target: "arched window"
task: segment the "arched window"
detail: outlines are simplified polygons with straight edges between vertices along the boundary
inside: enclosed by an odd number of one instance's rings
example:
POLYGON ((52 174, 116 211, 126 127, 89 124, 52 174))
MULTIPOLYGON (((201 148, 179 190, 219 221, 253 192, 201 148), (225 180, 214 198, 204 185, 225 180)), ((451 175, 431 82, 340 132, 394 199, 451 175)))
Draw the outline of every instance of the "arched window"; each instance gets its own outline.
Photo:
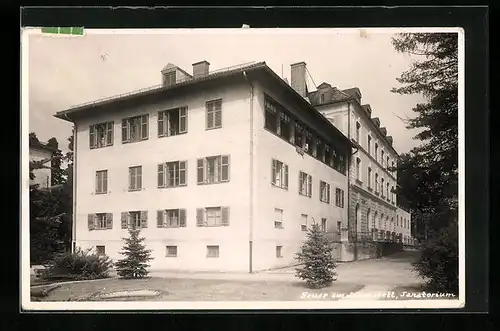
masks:
POLYGON ((378 221, 378 228, 381 229, 382 229, 382 220, 384 216, 383 212, 380 216, 379 220, 378 221))
POLYGON ((371 218, 370 220, 371 215, 371 211, 369 208, 367 211, 367 226, 370 230, 371 226, 371 218))
POLYGON ((372 227, 374 228, 378 227, 376 225, 377 214, 377 211, 375 211, 373 217, 372 223, 372 227))
POLYGON ((356 216, 356 230, 358 233, 361 232, 361 211, 359 203, 357 203, 355 208, 356 216))

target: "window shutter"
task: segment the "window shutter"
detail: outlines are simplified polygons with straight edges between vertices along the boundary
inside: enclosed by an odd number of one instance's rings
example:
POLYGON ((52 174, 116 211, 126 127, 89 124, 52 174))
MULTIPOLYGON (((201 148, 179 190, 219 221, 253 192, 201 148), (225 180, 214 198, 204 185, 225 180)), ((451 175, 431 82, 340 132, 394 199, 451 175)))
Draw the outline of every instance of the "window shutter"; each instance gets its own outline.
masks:
POLYGON ((113 132, 114 126, 114 122, 109 122, 107 125, 107 141, 106 145, 109 146, 113 145, 114 139, 113 132))
POLYGON ((158 187, 161 188, 165 186, 165 180, 164 182, 165 176, 165 163, 164 165, 163 163, 158 165, 158 179, 157 177, 158 183, 158 187))
POLYGON ((136 180, 137 182, 136 189, 141 189, 142 187, 142 166, 140 166, 135 169, 137 169, 136 174, 136 180))
POLYGON ((111 213, 107 213, 106 216, 106 228, 108 229, 112 229, 113 225, 113 214, 111 213))
POLYGON ((300 172, 299 173, 299 194, 303 193, 302 192, 303 178, 302 174, 304 173, 300 172))
POLYGON ((229 216, 230 218, 229 211, 229 207, 223 207, 221 208, 222 216, 222 225, 224 226, 228 226, 229 224, 229 216))
POLYGON ((200 184, 204 183, 204 159, 198 159, 197 162, 197 183, 200 184))
POLYGON ((158 137, 162 137, 164 134, 164 113, 165 112, 161 111, 159 112, 158 113, 158 137))
POLYGON ((208 129, 213 128, 214 124, 214 118, 213 103, 207 103, 206 106, 206 119, 207 121, 206 126, 208 129))
POLYGON ((216 109, 214 113, 215 119, 215 127, 221 127, 222 125, 222 110, 220 109, 216 109))
POLYGON ((187 113, 187 109, 188 108, 184 107, 180 109, 179 116, 179 127, 180 125, 179 132, 182 133, 186 133, 187 131, 187 126, 188 120, 187 113))
POLYGON ((128 225, 128 212, 122 212, 121 215, 121 229, 127 229, 128 225))
POLYGON ((288 189, 288 165, 284 165, 284 188, 288 189))
POLYGON ((129 142, 129 122, 127 119, 123 119, 122 122, 122 143, 125 143, 129 142))
POLYGON ((222 165, 222 171, 221 180, 222 182, 226 182, 229 181, 230 177, 230 156, 228 155, 226 155, 221 157, 222 165))
POLYGON ((311 197, 312 195, 312 179, 311 175, 309 175, 307 176, 308 182, 308 196, 311 197))
POLYGON ((179 185, 182 186, 188 185, 187 184, 187 161, 180 161, 179 164, 179 185))
POLYGON ((157 226, 158 228, 162 228, 164 225, 164 215, 165 211, 163 210, 158 210, 157 213, 157 226))
POLYGON ((129 190, 131 190, 135 188, 135 176, 134 172, 132 168, 129 168, 129 190))
POLYGON ((95 228, 95 214, 88 214, 88 229, 90 230, 94 230, 95 228))
POLYGON ((100 192, 99 173, 100 172, 96 171, 95 182, 95 192, 100 192))
POLYGON ((141 139, 143 140, 148 139, 148 125, 149 115, 142 115, 141 118, 141 139))
POLYGON ((272 159, 271 176, 271 180, 272 184, 276 184, 276 160, 272 159))
POLYGON ((103 171, 103 180, 102 178, 103 184, 102 191, 105 193, 107 193, 108 189, 107 180, 108 182, 108 171, 106 170, 107 171, 103 171))
POLYGON ((197 226, 204 226, 204 209, 202 208, 197 208, 196 215, 196 222, 197 226))
POLYGON ((97 139, 95 130, 95 126, 93 125, 92 124, 89 128, 89 145, 91 149, 95 148, 96 146, 96 141, 97 139))
POLYGON ((180 209, 179 212, 179 226, 182 227, 186 227, 186 209, 180 209))
POLYGON ((147 216, 148 212, 146 211, 141 211, 140 214, 140 227, 143 228, 147 228, 147 216))

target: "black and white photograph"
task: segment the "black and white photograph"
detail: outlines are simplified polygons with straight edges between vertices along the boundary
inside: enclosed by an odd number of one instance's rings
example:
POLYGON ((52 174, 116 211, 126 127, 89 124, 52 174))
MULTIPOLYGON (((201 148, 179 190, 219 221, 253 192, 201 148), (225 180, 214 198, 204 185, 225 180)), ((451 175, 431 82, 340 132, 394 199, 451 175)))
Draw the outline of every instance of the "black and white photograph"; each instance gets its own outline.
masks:
POLYGON ((464 31, 459 28, 370 28, 262 29, 245 25, 232 29, 138 29, 22 28, 22 231, 22 308, 27 310, 240 309, 459 308, 465 305, 464 132, 464 31))

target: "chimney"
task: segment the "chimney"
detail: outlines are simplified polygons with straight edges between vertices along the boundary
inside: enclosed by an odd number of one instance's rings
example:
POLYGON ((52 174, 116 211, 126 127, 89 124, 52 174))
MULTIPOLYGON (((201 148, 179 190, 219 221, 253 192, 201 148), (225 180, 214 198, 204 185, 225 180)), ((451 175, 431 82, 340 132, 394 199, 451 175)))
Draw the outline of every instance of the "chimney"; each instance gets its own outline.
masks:
POLYGON ((299 94, 303 97, 306 97, 307 90, 306 83, 306 63, 304 62, 298 62, 300 63, 291 64, 291 87, 299 94))
POLYGON ((192 64, 193 68, 193 77, 196 78, 207 76, 209 73, 209 69, 210 63, 204 60, 204 61, 199 62, 192 64))

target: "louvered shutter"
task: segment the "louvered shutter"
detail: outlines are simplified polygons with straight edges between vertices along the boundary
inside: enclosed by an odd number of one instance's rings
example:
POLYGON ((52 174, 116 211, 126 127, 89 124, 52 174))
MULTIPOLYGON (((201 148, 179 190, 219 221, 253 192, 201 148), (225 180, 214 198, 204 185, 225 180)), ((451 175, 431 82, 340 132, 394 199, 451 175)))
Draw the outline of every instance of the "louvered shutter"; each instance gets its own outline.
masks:
POLYGON ((106 216, 106 228, 108 229, 112 229, 113 225, 113 214, 111 213, 107 213, 106 216))
POLYGON ((90 230, 94 230, 95 228, 95 214, 88 214, 88 229, 90 230))
POLYGON ((165 187, 165 166, 163 163, 158 165, 157 179, 158 183, 158 187, 161 188, 165 187))
POLYGON ((311 197, 312 195, 312 179, 311 175, 307 175, 308 183, 307 182, 308 188, 308 196, 311 197))
POLYGON ((157 213, 157 226, 158 228, 162 228, 164 225, 164 215, 165 211, 163 210, 158 210, 157 213))
POLYGON ((159 112, 158 113, 158 137, 160 137, 164 136, 164 113, 165 112, 161 111, 159 112))
POLYGON ((186 219, 186 209, 180 209, 179 212, 179 226, 182 227, 186 227, 187 220, 186 219))
POLYGON ((127 119, 123 119, 122 122, 122 143, 126 143, 129 142, 130 137, 129 136, 129 122, 127 119))
POLYGON ((200 184, 204 183, 204 159, 198 159, 197 162, 197 183, 200 184))
POLYGON ((94 124, 89 127, 89 145, 91 149, 96 148, 97 138, 94 124))
POLYGON ((106 145, 108 146, 112 146, 114 141, 114 134, 113 136, 114 128, 114 122, 109 122, 107 125, 107 140, 106 145))
POLYGON ((197 226, 204 226, 204 209, 202 208, 197 208, 196 213, 196 222, 197 226))
POLYGON ((214 127, 214 116, 213 103, 209 102, 206 105, 206 121, 207 119, 206 126, 209 130, 210 129, 214 127))
POLYGON ((276 184, 276 160, 272 159, 271 176, 271 180, 272 184, 276 184))
POLYGON ((128 214, 129 216, 128 212, 122 212, 121 215, 121 229, 127 229, 128 225, 128 214))
POLYGON ((222 215, 221 220, 222 218, 222 225, 224 226, 228 226, 230 222, 230 218, 229 207, 222 207, 221 209, 222 215))
POLYGON ((141 211, 140 214, 140 224, 141 228, 147 228, 147 218, 148 212, 146 211, 141 211))
POLYGON ((141 139, 144 140, 148 139, 149 131, 148 133, 149 123, 148 124, 149 119, 149 115, 142 115, 141 118, 141 139))
POLYGON ((182 186, 188 185, 187 184, 187 161, 180 161, 179 164, 179 185, 182 186))
POLYGON ((226 155, 221 157, 222 164, 221 167, 222 168, 221 179, 222 182, 226 182, 230 180, 230 156, 228 155, 226 155))
POLYGON ((288 165, 284 165, 284 188, 288 189, 288 165))
POLYGON ((179 125, 180 123, 179 133, 185 133, 187 132, 188 118, 187 113, 187 109, 188 108, 185 107, 181 108, 179 114, 179 125))

